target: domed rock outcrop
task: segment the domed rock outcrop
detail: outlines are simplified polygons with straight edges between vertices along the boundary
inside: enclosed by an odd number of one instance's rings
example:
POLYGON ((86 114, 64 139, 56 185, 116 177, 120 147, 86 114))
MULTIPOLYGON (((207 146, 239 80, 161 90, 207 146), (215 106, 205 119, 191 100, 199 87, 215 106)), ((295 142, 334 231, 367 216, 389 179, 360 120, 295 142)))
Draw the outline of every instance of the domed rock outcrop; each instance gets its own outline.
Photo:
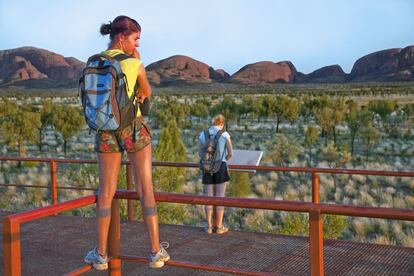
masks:
POLYGON ((225 72, 221 74, 208 65, 204 63, 186 56, 180 55, 175 55, 151 64, 146 67, 149 81, 153 84, 158 85, 163 85, 183 83, 193 84, 204 83, 210 83, 214 80, 223 79, 225 78, 225 72))
POLYGON ((405 80, 414 80, 414 46, 410 46, 402 49, 397 48, 379 51, 362 57, 355 62, 350 75, 350 79, 353 81, 388 81, 392 80, 396 81, 405 80))
POLYGON ((65 58, 58 54, 46 50, 33 47, 23 47, 19 48, 0 51, 0 79, 4 82, 9 82, 21 80, 40 79, 48 78, 60 80, 72 80, 78 77, 85 64, 82 62, 74 58, 65 58))
POLYGON ((323 83, 336 83, 345 82, 347 79, 347 75, 339 65, 333 65, 329 66, 326 66, 316 70, 309 74, 305 76, 306 82, 323 83))
POLYGON ((292 63, 288 61, 286 61, 275 63, 268 61, 259 62, 247 65, 243 67, 230 78, 232 82, 247 84, 255 84, 278 83, 278 82, 285 83, 289 83, 294 82, 297 73, 296 69, 292 63))

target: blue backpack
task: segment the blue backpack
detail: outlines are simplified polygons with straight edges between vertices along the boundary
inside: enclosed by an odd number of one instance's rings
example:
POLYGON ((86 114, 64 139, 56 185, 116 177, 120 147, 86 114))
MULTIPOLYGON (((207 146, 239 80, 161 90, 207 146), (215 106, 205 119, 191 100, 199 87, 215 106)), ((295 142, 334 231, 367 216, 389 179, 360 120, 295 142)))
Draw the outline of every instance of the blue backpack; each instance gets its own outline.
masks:
POLYGON ((119 130, 131 124, 136 117, 136 109, 134 104, 135 98, 135 92, 133 97, 128 97, 127 88, 127 79, 120 66, 120 61, 131 57, 125 54, 119 54, 113 57, 105 54, 97 54, 90 57, 87 62, 79 82, 80 95, 86 122, 91 129, 98 131, 114 131, 119 130))

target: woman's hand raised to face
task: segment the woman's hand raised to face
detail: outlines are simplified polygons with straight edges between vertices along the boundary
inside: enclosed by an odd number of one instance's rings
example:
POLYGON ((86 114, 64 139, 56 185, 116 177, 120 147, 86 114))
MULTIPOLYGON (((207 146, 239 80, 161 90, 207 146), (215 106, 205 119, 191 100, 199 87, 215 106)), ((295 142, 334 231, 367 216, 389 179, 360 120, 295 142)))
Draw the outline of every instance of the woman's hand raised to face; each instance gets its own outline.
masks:
POLYGON ((133 52, 132 51, 131 56, 135 57, 133 58, 141 59, 140 56, 140 54, 136 48, 135 48, 133 52))

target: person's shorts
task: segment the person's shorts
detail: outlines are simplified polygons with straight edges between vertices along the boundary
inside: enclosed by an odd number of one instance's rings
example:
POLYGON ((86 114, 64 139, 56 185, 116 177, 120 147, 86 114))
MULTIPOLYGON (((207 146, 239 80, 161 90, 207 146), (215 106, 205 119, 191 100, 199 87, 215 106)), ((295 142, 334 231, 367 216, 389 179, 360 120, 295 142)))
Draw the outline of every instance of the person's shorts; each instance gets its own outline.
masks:
POLYGON ((137 117, 135 121, 130 125, 126 127, 121 130, 112 132, 104 131, 97 131, 95 138, 95 151, 99 153, 110 153, 123 152, 124 150, 129 153, 136 152, 141 150, 151 143, 151 134, 150 129, 147 125, 142 117, 137 117), (134 123, 135 125, 135 141, 133 140, 134 130, 134 123))
POLYGON ((220 167, 219 171, 213 174, 205 173, 203 171, 202 182, 202 183, 207 185, 210 184, 220 184, 229 181, 230 179, 226 162, 222 162, 220 167))

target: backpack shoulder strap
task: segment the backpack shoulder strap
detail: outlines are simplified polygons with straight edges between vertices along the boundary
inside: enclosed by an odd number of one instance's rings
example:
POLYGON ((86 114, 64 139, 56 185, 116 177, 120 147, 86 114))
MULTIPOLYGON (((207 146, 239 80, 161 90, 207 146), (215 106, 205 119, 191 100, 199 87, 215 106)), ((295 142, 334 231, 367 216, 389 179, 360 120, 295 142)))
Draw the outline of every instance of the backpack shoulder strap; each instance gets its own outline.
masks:
POLYGON ((93 60, 101 60, 105 59, 111 61, 112 63, 114 59, 115 58, 106 54, 98 53, 100 54, 96 54, 88 58, 87 64, 88 63, 93 60))
POLYGON ((132 58, 130 55, 122 53, 115 55, 113 58, 120 62, 127 59, 132 58))
POLYGON ((210 139, 209 129, 208 131, 208 129, 205 129, 203 133, 204 133, 205 141, 207 145, 210 139))
POLYGON ((222 130, 219 130, 221 131, 218 131, 214 139, 214 144, 217 145, 218 141, 223 133, 226 131, 222 130))

